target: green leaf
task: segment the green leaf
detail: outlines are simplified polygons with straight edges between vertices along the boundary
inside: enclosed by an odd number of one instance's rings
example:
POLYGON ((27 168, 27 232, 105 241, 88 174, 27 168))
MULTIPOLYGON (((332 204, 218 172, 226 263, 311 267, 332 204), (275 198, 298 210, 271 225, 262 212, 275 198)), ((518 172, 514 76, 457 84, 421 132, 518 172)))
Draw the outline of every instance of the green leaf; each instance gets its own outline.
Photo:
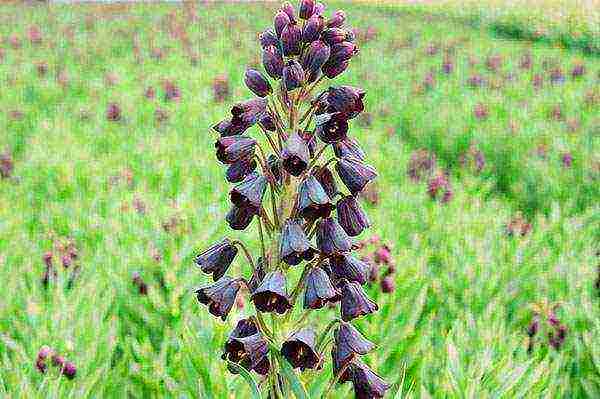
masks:
POLYGON ((282 373, 286 379, 288 381, 296 399, 309 399, 308 394, 303 385, 289 363, 277 352, 278 363, 279 362, 282 373))
POLYGON ((253 399, 262 399, 258 388, 258 385, 255 380, 250 373, 250 372, 243 367, 235 363, 228 361, 228 366, 239 373, 243 377, 247 383, 250 389, 251 393, 253 399))

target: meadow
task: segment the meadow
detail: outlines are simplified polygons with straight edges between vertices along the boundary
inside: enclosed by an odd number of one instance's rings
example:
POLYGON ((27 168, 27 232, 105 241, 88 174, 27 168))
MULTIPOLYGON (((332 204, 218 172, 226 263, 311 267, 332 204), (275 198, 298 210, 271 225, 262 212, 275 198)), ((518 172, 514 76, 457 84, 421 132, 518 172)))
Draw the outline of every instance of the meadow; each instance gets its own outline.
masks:
MULTIPOLYGON (((248 239, 251 250, 260 247, 253 232, 232 232, 224 221, 229 187, 223 183, 224 170, 215 160, 213 125, 225 116, 235 101, 251 97, 242 80, 247 66, 260 67, 258 33, 271 24, 276 3, 202 3, 148 4, 1 6, 0 19, 0 358, 0 396, 14 398, 157 397, 250 398, 245 379, 230 374, 221 358, 222 344, 237 318, 252 310, 241 300, 226 323, 212 317, 197 302, 193 289, 209 281, 192 262, 199 251, 223 236, 248 239), (52 368, 41 374, 35 358, 46 344, 77 366, 76 377, 70 380, 52 368)), ((358 238, 372 242, 362 252, 368 257, 382 242, 390 246, 392 257, 374 278, 367 292, 380 304, 380 311, 355 323, 379 348, 364 358, 392 385, 389 398, 600 398, 600 65, 593 13, 566 13, 582 27, 585 44, 556 40, 515 40, 486 23, 470 23, 450 9, 333 1, 327 11, 343 8, 350 17, 361 50, 340 83, 365 88, 365 112, 351 128, 380 175, 363 200, 374 228, 358 238), (446 197, 432 195, 434 179, 442 177, 446 197), (393 276, 393 287, 382 289, 384 268, 393 276), (528 334, 534 320, 544 327, 531 339, 528 334), (564 334, 559 342, 551 335, 559 324, 564 334)), ((319 398, 333 373, 329 365, 321 372, 304 372, 301 377, 312 397, 319 398)), ((347 383, 330 397, 353 397, 347 383)), ((541 18, 543 26, 574 26, 562 20, 554 25, 541 18)), ((482 4, 477 21, 490 21, 482 4)), ((560 34, 579 38, 567 29, 560 34)))

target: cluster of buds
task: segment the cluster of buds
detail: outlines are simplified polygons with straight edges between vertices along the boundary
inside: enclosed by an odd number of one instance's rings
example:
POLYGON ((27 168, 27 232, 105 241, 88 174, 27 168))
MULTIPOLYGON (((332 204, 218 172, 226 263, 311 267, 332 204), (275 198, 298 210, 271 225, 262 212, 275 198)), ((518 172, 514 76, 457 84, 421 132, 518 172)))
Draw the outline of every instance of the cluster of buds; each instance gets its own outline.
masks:
MULTIPOLYGON (((535 344, 538 337, 547 337, 547 343, 558 351, 564 343, 566 338, 568 329, 565 325, 561 323, 556 314, 560 304, 550 304, 544 302, 533 306, 533 318, 527 329, 528 341, 528 353, 532 352, 535 344)), ((540 344, 544 343, 543 338, 540 339, 540 344)))
POLYGON ((57 277, 57 271, 53 262, 55 255, 57 255, 64 269, 69 269, 71 270, 67 284, 67 288, 71 288, 80 271, 80 266, 75 262, 78 258, 78 251, 73 241, 71 240, 57 240, 53 246, 53 251, 46 252, 43 256, 43 260, 45 268, 42 278, 42 284, 46 289, 51 281, 57 277))
POLYGON ((382 242, 379 236, 375 235, 367 239, 360 241, 358 245, 364 255, 360 259, 370 265, 369 277, 369 281, 372 285, 378 283, 382 292, 387 294, 395 291, 395 281, 394 276, 396 272, 396 264, 392 254, 392 248, 390 243, 382 242), (382 267, 386 269, 381 271, 382 267))
POLYGON ((257 69, 247 69, 244 82, 257 97, 234 105, 230 116, 213 127, 220 135, 215 144, 217 159, 227 166, 226 179, 235 185, 230 192, 231 208, 225 219, 233 230, 245 230, 254 220, 259 233, 261 256, 255 258, 241 241, 225 238, 198 255, 195 261, 205 273, 212 274, 214 283, 196 290, 198 302, 207 306, 211 314, 226 320, 241 290, 247 292, 256 314, 240 319, 224 345, 223 359, 227 361, 233 373, 239 366, 265 376, 270 398, 289 397, 289 375, 279 373, 283 366, 303 370, 322 368, 326 347, 332 343, 333 377, 327 393, 338 383, 352 382, 358 398, 381 398, 390 386, 359 359, 375 347, 350 323, 353 319, 373 313, 379 309, 362 288, 368 281, 370 265, 350 255, 356 247, 352 240, 371 225, 357 197, 377 175, 373 167, 365 163, 366 155, 356 140, 348 136, 350 122, 363 111, 365 91, 351 86, 318 87, 324 80, 334 78, 344 71, 358 51, 352 31, 344 27, 345 13, 338 10, 328 19, 323 15, 325 6, 312 0, 302 0, 298 15, 291 3, 285 3, 274 17, 274 29, 267 29, 260 36, 263 66, 271 81, 257 69), (340 315, 317 335, 317 328, 307 323, 312 311, 339 305, 340 315), (252 270, 250 278, 226 276, 240 248, 252 270), (259 127, 261 142, 245 133, 252 127, 259 127), (293 279, 298 281, 289 293, 288 283, 293 279), (331 153, 329 160, 321 160, 329 149, 331 153), (272 322, 268 328, 265 319, 269 313, 272 322), (335 173, 328 167, 335 164, 335 173))
POLYGON ((69 379, 74 379, 76 375, 76 367, 74 363, 66 360, 63 356, 61 356, 55 351, 51 348, 47 346, 42 346, 39 351, 36 360, 35 365, 40 373, 45 374, 48 370, 48 360, 50 360, 50 364, 55 367, 59 369, 62 375, 69 379))

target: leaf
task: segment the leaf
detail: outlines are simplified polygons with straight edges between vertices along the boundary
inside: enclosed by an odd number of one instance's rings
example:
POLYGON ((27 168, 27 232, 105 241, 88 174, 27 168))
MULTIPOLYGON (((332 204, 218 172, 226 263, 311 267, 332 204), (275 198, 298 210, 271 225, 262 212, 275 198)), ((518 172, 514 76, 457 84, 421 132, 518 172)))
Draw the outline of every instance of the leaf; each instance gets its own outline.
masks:
POLYGON ((243 377, 247 383, 250 389, 251 393, 253 399, 261 399, 261 398, 257 383, 248 370, 241 366, 237 364, 230 361, 227 361, 228 366, 239 373, 243 377))
POLYGON ((298 399, 309 399, 308 393, 306 391, 303 385, 289 363, 278 353, 276 355, 282 372, 284 376, 289 383, 294 395, 298 399))

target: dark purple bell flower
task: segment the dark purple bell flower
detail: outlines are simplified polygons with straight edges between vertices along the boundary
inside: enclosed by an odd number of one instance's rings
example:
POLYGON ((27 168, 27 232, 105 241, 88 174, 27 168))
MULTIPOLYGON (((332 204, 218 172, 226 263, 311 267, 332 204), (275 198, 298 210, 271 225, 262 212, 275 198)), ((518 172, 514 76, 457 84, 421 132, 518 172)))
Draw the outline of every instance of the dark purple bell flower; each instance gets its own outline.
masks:
POLYGON ((331 55, 330 60, 322 66, 322 74, 331 79, 335 78, 344 72, 348 68, 349 64, 349 60, 341 61, 337 63, 331 62, 331 55))
POLYGON ((244 81, 246 85, 253 93, 259 97, 265 97, 269 95, 273 92, 271 85, 267 79, 258 71, 254 69, 248 68, 245 73, 244 81))
POLYGON ((297 208, 301 216, 308 220, 315 220, 321 217, 328 217, 333 209, 333 204, 321 185, 314 176, 310 175, 305 178, 299 187, 297 208))
POLYGON ((378 305, 369 298, 363 289, 358 283, 342 280, 341 285, 341 318, 345 321, 349 321, 355 318, 373 313, 378 310, 378 305))
POLYGON ((281 184, 283 179, 282 172, 282 163, 280 159, 274 154, 270 154, 268 158, 267 159, 267 165, 272 176, 277 184, 281 184))
POLYGON ((262 32, 259 37, 260 42, 261 46, 263 49, 268 47, 271 46, 279 47, 280 43, 278 36, 275 31, 271 28, 269 28, 262 32))
POLYGON ((301 62, 305 72, 309 76, 314 74, 318 74, 323 65, 326 63, 329 58, 330 54, 330 48, 327 44, 320 40, 316 40, 310 44, 303 54, 301 62))
POLYGON ((253 370, 262 375, 266 375, 269 371, 268 350, 268 343, 259 331, 251 335, 239 337, 234 336, 230 336, 228 340, 225 344, 225 352, 222 357, 232 362, 239 364, 248 370, 253 370))
POLYGON ((260 209, 267 184, 267 179, 262 175, 257 172, 253 172, 231 190, 230 195, 231 202, 238 207, 252 207, 256 209, 260 209))
POLYGON ((301 19, 307 20, 313 16, 315 9, 315 0, 301 0, 299 11, 299 15, 301 19))
POLYGON ((326 26, 329 28, 337 28, 343 25, 346 19, 346 15, 344 11, 343 10, 339 10, 335 12, 334 12, 333 16, 327 21, 326 26))
POLYGON ((325 75, 326 76, 331 79, 335 78, 346 70, 352 57, 358 53, 358 47, 352 42, 345 41, 341 43, 333 45, 331 48, 331 53, 328 61, 323 65, 322 70, 325 75))
POLYGON ((281 9, 281 10, 287 14, 291 22, 296 22, 295 11, 295 10, 292 4, 288 1, 287 1, 282 4, 281 9))
POLYGON ((255 98, 250 100, 238 103, 233 106, 231 110, 232 117, 232 123, 245 126, 250 127, 257 123, 266 112, 268 99, 263 98, 255 98))
POLYGON ((370 226, 369 220, 366 214, 353 196, 346 196, 338 201, 336 205, 338 221, 347 234, 351 237, 357 236, 370 226))
POLYGON ((239 135, 243 133, 247 128, 247 127, 241 124, 234 124, 231 119, 225 119, 213 126, 212 129, 219 133, 222 137, 229 136, 239 135))
POLYGON ((327 166, 323 166, 312 169, 312 174, 317 180, 321 185, 329 198, 332 199, 337 195, 338 191, 334 176, 327 166))
POLYGON ((252 220, 254 216, 258 214, 258 209, 251 206, 237 207, 239 206, 233 206, 230 210, 226 216, 226 220, 231 228, 234 230, 244 230, 248 227, 252 220))
POLYGON ((315 118, 316 124, 316 134, 322 141, 328 144, 331 144, 345 139, 348 131, 348 115, 341 113, 327 113, 319 115, 315 118))
POLYGON ((336 254, 330 258, 330 267, 332 279, 336 284, 343 279, 363 285, 368 281, 370 266, 366 263, 348 254, 336 254))
POLYGON ((292 366, 294 368, 300 368, 302 372, 306 369, 313 369, 317 367, 320 361, 320 357, 316 350, 316 332, 311 328, 304 328, 295 333, 282 344, 281 353, 292 366))
POLYGON ((283 168, 293 176, 298 177, 307 169, 309 162, 309 149, 306 142, 301 138, 297 132, 293 132, 288 138, 281 153, 283 168))
POLYGON ((298 220, 287 220, 284 225, 281 235, 280 248, 280 258, 286 263, 290 265, 298 265, 304 260, 311 261, 317 251, 315 250, 306 236, 302 227, 298 220))
POLYGON ((321 39, 326 43, 331 46, 337 44, 339 44, 347 40, 348 42, 349 32, 344 29, 338 28, 329 28, 324 30, 321 34, 321 39))
POLYGON ((297 88, 301 87, 305 79, 304 71, 301 65, 298 61, 294 60, 289 60, 283 70, 283 82, 285 87, 287 91, 291 91, 297 88))
POLYGON ((304 43, 311 43, 319 39, 319 37, 324 28, 325 24, 325 20, 323 16, 315 14, 308 20, 304 26, 302 33, 302 39, 304 43))
POLYGON ((292 22, 286 25, 283 30, 280 37, 282 45, 283 54, 288 57, 292 56, 296 56, 300 54, 301 47, 302 41, 302 30, 297 24, 292 22))
POLYGON ((383 398, 387 390, 391 388, 391 385, 389 384, 362 362, 358 360, 354 360, 350 365, 348 369, 349 374, 353 383, 355 395, 356 399, 378 399, 383 398))
POLYGON ((276 131, 276 126, 274 120, 270 114, 266 113, 265 115, 261 117, 259 121, 259 125, 263 127, 266 130, 272 132, 276 131))
POLYGON ((366 155, 356 140, 352 138, 347 138, 338 142, 332 144, 334 152, 337 158, 344 158, 349 157, 357 159, 363 162, 366 158, 366 155))
POLYGON ((281 11, 277 12, 274 18, 274 26, 276 35, 280 38, 282 33, 284 29, 291 21, 289 16, 283 10, 279 10, 281 11))
POLYGON ((372 166, 365 164, 354 158, 343 158, 337 161, 335 168, 340 178, 353 195, 361 192, 370 181, 374 180, 377 176, 377 172, 372 166))
POLYGON ((225 321, 235 301, 238 292, 241 287, 241 280, 224 276, 215 283, 209 286, 203 287, 196 291, 198 301, 203 304, 207 305, 211 314, 225 321))
POLYGON ((330 87, 328 90, 327 101, 331 112, 341 112, 346 114, 350 119, 355 117, 364 110, 363 100, 366 93, 364 90, 350 86, 339 86, 337 87, 330 87))
POLYGON ((258 328, 252 319, 240 319, 235 328, 231 331, 225 344, 224 345, 224 351, 221 357, 224 360, 229 360, 235 363, 240 363, 243 359, 246 360, 244 367, 248 369, 250 368, 248 357, 241 349, 239 343, 235 341, 240 338, 248 337, 259 333, 258 328))
POLYGON ((237 161, 229 166, 226 172, 226 178, 228 182, 232 183, 236 183, 240 182, 247 176, 255 170, 257 166, 257 164, 254 158, 250 158, 248 159, 242 159, 237 161))
POLYGON ((333 286, 327 273, 321 268, 317 266, 312 268, 306 278, 306 286, 303 305, 304 309, 321 309, 328 303, 337 302, 340 298, 338 293, 333 286))
MULTIPOLYGON (((343 367, 346 367, 346 364, 342 362, 339 358, 339 353, 334 346, 331 351, 333 367, 333 374, 337 376, 339 374, 343 367)), ((351 375, 348 368, 346 368, 343 373, 339 375, 338 382, 340 384, 351 381, 351 375)))
POLYGON ((338 362, 343 365, 352 360, 355 355, 365 355, 374 349, 375 345, 364 337, 351 323, 341 322, 339 326, 334 333, 334 340, 335 344, 334 346, 338 362))
POLYGON ((213 280, 216 281, 220 279, 226 272, 235 258, 238 252, 237 247, 229 239, 225 238, 220 242, 213 245, 201 253, 195 258, 195 262, 201 269, 204 273, 213 274, 213 280))
POLYGON ((257 141, 249 137, 236 135, 234 136, 227 136, 219 138, 215 143, 215 147, 217 150, 217 159, 224 164, 232 164, 242 159, 246 159, 253 158, 255 153, 256 142, 257 141))
POLYGON ((275 271, 267 274, 257 289, 252 294, 251 299, 254 303, 257 310, 261 312, 276 312, 280 314, 283 314, 292 307, 287 294, 286 281, 285 275, 280 271, 275 271))
POLYGON ((342 228, 335 219, 328 217, 319 221, 317 226, 316 239, 318 249, 325 255, 328 256, 345 253, 351 251, 352 244, 350 239, 342 228))
POLYGON ((284 63, 283 59, 278 49, 274 46, 267 46, 263 51, 262 60, 264 69, 270 77, 276 80, 281 79, 283 73, 284 63))

